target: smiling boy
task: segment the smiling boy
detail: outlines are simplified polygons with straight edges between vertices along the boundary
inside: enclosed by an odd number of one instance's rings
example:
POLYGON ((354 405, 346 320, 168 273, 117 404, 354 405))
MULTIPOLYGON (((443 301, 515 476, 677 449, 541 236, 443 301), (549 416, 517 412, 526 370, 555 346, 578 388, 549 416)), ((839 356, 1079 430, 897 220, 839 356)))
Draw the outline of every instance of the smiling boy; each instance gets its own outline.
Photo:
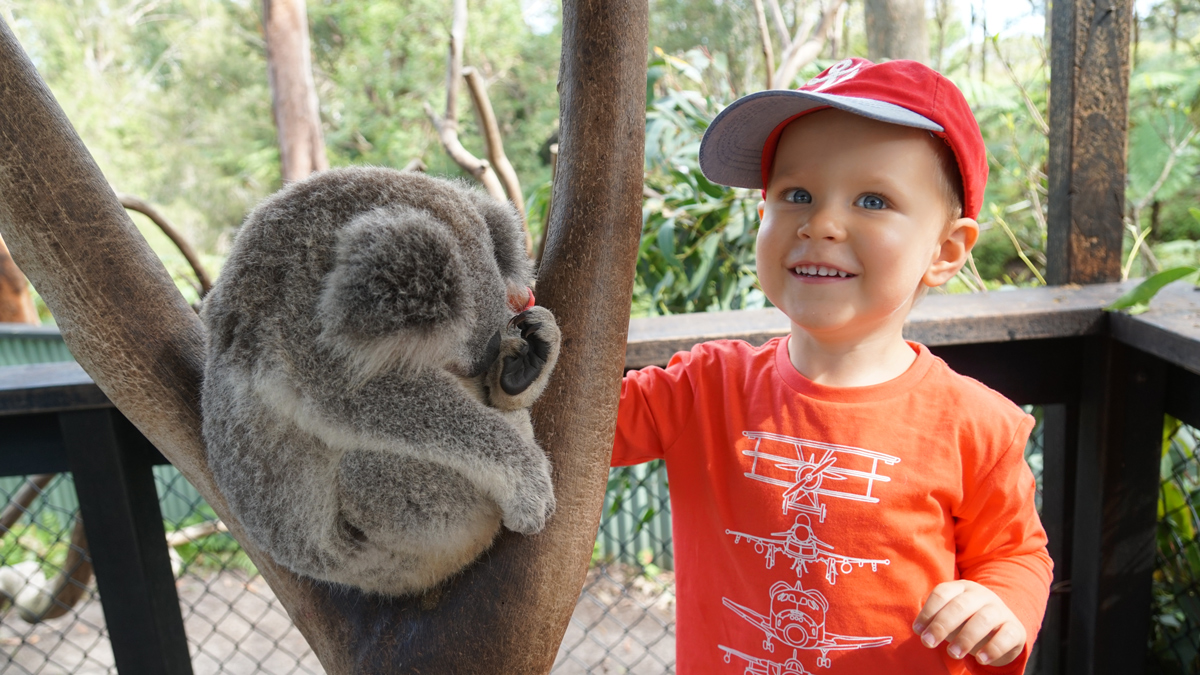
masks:
POLYGON ((1044 612, 1051 574, 1045 536, 1033 506, 1034 481, 1022 453, 1034 420, 1010 402, 974 380, 956 374, 923 346, 902 339, 903 322, 920 295, 957 274, 978 236, 977 217, 987 173, 984 145, 967 103, 953 83, 919 63, 849 60, 837 64, 798 90, 761 92, 732 103, 711 125, 700 147, 701 170, 716 183, 764 189, 756 257, 761 289, 791 321, 790 334, 757 348, 736 340, 705 343, 674 357, 668 367, 631 372, 623 381, 613 466, 665 458, 670 481, 677 585, 677 670, 681 673, 851 673, 1022 672, 1044 612))

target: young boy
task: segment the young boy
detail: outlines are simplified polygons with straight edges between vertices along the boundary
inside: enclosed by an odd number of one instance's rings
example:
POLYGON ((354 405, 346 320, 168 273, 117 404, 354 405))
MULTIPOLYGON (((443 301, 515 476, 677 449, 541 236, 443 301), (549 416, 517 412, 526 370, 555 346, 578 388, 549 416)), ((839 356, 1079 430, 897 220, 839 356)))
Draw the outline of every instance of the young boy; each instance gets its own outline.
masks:
POLYGON ((631 372, 623 382, 612 465, 627 465, 664 457, 670 478, 677 582, 677 671, 684 675, 721 672, 778 674, 1023 672, 1046 605, 1052 568, 1033 498, 1036 485, 1022 454, 1034 420, 1000 395, 969 378, 955 374, 925 347, 902 339, 902 324, 919 295, 956 275, 979 235, 976 221, 988 172, 984 144, 968 105, 952 82, 911 60, 873 63, 857 58, 838 63, 798 90, 759 92, 736 101, 713 121, 700 146, 700 168, 714 182, 763 190, 756 268, 765 295, 791 319, 791 334, 756 348, 738 340, 709 342, 673 357, 668 367, 631 372))

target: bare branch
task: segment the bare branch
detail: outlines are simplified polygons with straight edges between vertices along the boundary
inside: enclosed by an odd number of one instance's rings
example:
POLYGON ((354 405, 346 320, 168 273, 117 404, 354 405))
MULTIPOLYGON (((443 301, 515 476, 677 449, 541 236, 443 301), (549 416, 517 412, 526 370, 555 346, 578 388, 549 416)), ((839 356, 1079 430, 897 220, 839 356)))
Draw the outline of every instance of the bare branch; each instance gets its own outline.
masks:
POLYGON ((765 62, 766 73, 765 74, 765 85, 767 90, 773 88, 773 84, 772 80, 775 70, 773 49, 771 41, 770 31, 763 5, 763 0, 754 0, 754 5, 756 13, 757 21, 765 62))
POLYGON ((146 216, 158 226, 162 231, 176 246, 184 256, 195 273, 201 288, 200 295, 202 299, 212 288, 212 281, 201 263, 195 250, 182 234, 167 221, 159 212, 146 202, 133 195, 118 193, 117 197, 122 206, 129 210, 133 210, 146 216))
POLYGON ((1011 82, 1018 88, 1027 109, 1042 135, 1049 136, 1049 127, 1041 113, 1033 102, 1027 90, 1019 79, 1008 61, 1000 51, 998 35, 992 37, 990 41, 1011 82))
POLYGON ((459 89, 462 76, 462 59, 468 19, 466 0, 454 0, 454 15, 451 28, 446 83, 446 107, 444 116, 438 118, 431 105, 425 103, 425 111, 434 127, 445 150, 460 167, 482 183, 491 196, 501 202, 507 199, 504 188, 489 162, 477 158, 464 147, 458 137, 458 120, 457 113, 459 89))
POLYGON ((427 167, 423 161, 419 158, 414 158, 407 163, 401 170, 404 171, 414 171, 423 173, 427 172, 427 167))
POLYGON ((526 212, 521 188, 517 174, 505 153, 498 123, 486 90, 486 85, 477 69, 471 67, 463 68, 463 75, 466 80, 485 138, 489 161, 497 174, 509 199, 516 206, 524 225, 527 255, 533 256, 533 245, 526 221, 526 212))
POLYGON ((791 43, 791 37, 790 32, 785 20, 778 0, 768 0, 770 7, 777 35, 782 49, 786 50, 791 43))
POLYGON ((268 73, 274 118, 278 132, 282 178, 286 181, 300 180, 315 171, 328 168, 319 114, 318 98, 312 72, 310 43, 305 3, 301 0, 263 0, 263 29, 266 40, 268 73))
MULTIPOLYGON (((780 66, 776 71, 773 80, 779 88, 790 88, 792 82, 800 69, 817 58, 824 46, 831 32, 837 28, 839 11, 846 0, 831 0, 822 10, 820 21, 815 30, 806 31, 804 40, 800 36, 802 32, 798 29, 796 38, 782 56, 780 66)), ((811 19, 806 18, 803 24, 810 25, 811 19)))
POLYGON ((557 163, 559 151, 559 143, 554 143, 549 146, 551 173, 551 186, 550 193, 547 199, 547 203, 545 212, 546 216, 540 237, 536 247, 536 266, 540 268, 543 255, 549 227, 550 214, 552 213, 555 180, 557 172, 557 163))

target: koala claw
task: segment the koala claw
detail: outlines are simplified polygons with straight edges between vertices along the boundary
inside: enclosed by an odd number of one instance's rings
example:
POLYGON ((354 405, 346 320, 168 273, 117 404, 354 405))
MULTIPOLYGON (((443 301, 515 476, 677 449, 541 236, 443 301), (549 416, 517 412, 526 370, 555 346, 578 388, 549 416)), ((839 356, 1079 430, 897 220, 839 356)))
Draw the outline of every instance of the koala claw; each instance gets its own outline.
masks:
POLYGON ((489 385, 492 389, 491 404, 499 409, 510 409, 528 406, 540 395, 557 360, 561 339, 561 334, 552 314, 545 308, 536 306, 514 316, 508 323, 498 359, 494 362, 488 377, 489 385))

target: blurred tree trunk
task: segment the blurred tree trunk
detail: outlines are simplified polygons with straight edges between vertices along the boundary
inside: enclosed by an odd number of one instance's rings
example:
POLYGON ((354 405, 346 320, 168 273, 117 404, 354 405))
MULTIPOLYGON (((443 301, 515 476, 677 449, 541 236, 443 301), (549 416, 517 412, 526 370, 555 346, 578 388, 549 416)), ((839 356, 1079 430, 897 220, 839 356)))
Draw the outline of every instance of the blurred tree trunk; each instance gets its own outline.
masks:
POLYGON ((307 17, 304 0, 263 0, 263 21, 273 113, 279 140, 282 179, 287 182, 303 179, 313 172, 328 168, 318 110, 318 99, 312 74, 307 17))
POLYGON ((28 282, 13 260, 2 238, 0 238, 0 322, 39 324, 40 322, 29 289, 28 282))
POLYGON ((927 63, 929 51, 925 9, 925 0, 865 0, 864 9, 869 58, 873 61, 896 59, 911 59, 927 63))

